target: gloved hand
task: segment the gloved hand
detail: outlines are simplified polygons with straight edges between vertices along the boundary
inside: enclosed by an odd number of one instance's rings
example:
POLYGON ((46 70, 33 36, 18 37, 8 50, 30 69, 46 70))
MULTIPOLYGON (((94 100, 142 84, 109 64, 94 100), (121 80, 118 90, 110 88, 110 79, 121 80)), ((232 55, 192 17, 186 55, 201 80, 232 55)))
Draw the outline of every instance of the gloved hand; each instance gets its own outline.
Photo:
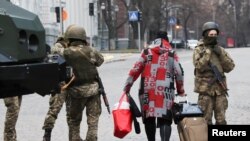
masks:
POLYGON ((222 52, 220 47, 218 46, 214 46, 213 48, 213 52, 218 56, 220 56, 222 52))

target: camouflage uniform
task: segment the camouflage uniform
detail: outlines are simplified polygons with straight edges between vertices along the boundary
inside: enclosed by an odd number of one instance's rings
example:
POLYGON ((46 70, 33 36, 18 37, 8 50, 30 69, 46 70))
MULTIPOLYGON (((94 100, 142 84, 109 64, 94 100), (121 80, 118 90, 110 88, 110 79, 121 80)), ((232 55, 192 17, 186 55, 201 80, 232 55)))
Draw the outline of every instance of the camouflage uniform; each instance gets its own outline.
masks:
POLYGON ((49 111, 48 111, 44 122, 43 129, 53 129, 55 122, 60 111, 62 107, 64 102, 65 102, 65 94, 63 93, 61 94, 51 94, 51 96, 49 102, 49 111))
POLYGON ((5 123, 4 132, 4 141, 16 141, 16 132, 15 128, 18 117, 18 116, 20 109, 22 98, 21 96, 18 96, 14 97, 4 98, 4 101, 5 105, 7 108, 5 123))
MULTIPOLYGON (((50 108, 49 106, 49 111, 48 111, 44 122, 43 129, 53 129, 55 122, 60 111, 62 107, 65 100, 65 93, 61 94, 51 94, 51 96, 49 102, 50 108)), ((51 49, 51 53, 54 54, 64 55, 63 54, 64 48, 66 47, 66 43, 63 38, 64 37, 59 37, 59 38, 56 43, 51 49)))
MULTIPOLYGON (((51 94, 51 96, 49 102, 49 109, 45 118, 45 119, 44 123, 43 128, 45 131, 44 138, 43 136, 43 141, 50 141, 51 133, 51 132, 54 127, 55 122, 60 111, 62 107, 66 97, 66 93, 57 94, 55 93, 56 94, 51 94)), ((63 37, 59 37, 57 41, 53 47, 51 48, 51 52, 52 54, 56 54, 63 55, 63 52, 67 45, 67 44, 63 37)), ((65 83, 61 83, 62 86, 65 83)))
POLYGON ((68 126, 69 124, 69 141, 80 141, 80 125, 84 108, 86 107, 86 111, 87 119, 88 129, 85 141, 97 141, 98 123, 101 112, 101 101, 100 96, 98 92, 99 87, 96 78, 98 72, 96 67, 100 66, 104 61, 104 59, 102 55, 91 47, 86 44, 85 36, 86 34, 83 28, 76 26, 74 31, 80 31, 84 32, 83 38, 79 38, 83 41, 74 41, 70 42, 70 46, 64 50, 64 57, 68 65, 72 66, 75 78, 72 83, 65 91, 68 95, 66 103, 67 113, 69 117, 68 126))
POLYGON ((232 59, 228 53, 226 52, 224 48, 217 45, 215 45, 215 47, 208 46, 210 45, 205 45, 203 39, 201 39, 198 43, 197 47, 194 49, 193 58, 193 63, 195 67, 195 86, 194 91, 198 93, 199 93, 198 102, 204 112, 204 116, 208 123, 208 124, 212 124, 213 111, 215 115, 216 124, 227 124, 226 120, 225 113, 228 107, 228 102, 225 91, 222 87, 216 80, 215 76, 208 64, 210 63, 215 65, 218 69, 219 71, 222 75, 225 82, 226 82, 226 77, 224 73, 228 73, 229 72, 233 69, 235 65, 232 59), (220 54, 216 53, 215 48, 220 50, 220 54))

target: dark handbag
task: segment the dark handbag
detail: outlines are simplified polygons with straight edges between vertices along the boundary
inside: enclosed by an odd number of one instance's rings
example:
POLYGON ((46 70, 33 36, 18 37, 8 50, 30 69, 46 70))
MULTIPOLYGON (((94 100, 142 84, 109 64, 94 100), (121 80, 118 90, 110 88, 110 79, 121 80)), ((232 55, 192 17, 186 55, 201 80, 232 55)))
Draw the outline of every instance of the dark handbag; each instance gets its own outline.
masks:
POLYGON ((128 95, 130 107, 130 109, 135 117, 141 117, 141 115, 142 117, 141 112, 138 107, 133 98, 129 95, 128 95))
POLYGON ((135 131, 138 135, 141 131, 140 128, 140 125, 138 121, 137 122, 137 117, 141 117, 142 116, 140 111, 133 98, 128 94, 129 103, 130 105, 130 109, 132 113, 132 116, 134 124, 135 131))

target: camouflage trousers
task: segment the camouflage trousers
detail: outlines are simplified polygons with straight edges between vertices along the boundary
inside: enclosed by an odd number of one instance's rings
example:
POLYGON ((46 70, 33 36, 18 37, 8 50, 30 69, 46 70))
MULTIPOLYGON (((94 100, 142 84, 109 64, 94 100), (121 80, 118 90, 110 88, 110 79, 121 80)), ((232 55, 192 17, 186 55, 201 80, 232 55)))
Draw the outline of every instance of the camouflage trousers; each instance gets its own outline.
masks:
POLYGON ((70 95, 68 100, 67 98, 66 106, 67 110, 65 111, 69 112, 66 114, 70 117, 68 119, 69 133, 69 141, 80 141, 80 125, 82 120, 82 116, 84 108, 86 107, 87 124, 88 126, 86 137, 85 141, 97 141, 98 124, 99 118, 101 114, 101 101, 99 93, 98 95, 96 95, 84 98, 75 98, 71 96, 70 95))
POLYGON ((14 97, 4 98, 4 102, 7 109, 5 121, 4 134, 4 141, 16 141, 16 132, 15 127, 17 122, 20 109, 22 98, 21 96, 18 96, 14 97))
POLYGON ((63 94, 52 94, 49 101, 49 109, 45 118, 44 125, 43 124, 43 129, 53 129, 54 127, 55 122, 59 113, 62 108, 65 101, 66 93, 61 93, 63 94))
POLYGON ((226 111, 228 107, 228 101, 226 95, 218 95, 212 96, 205 94, 199 94, 198 101, 198 103, 201 107, 204 112, 204 116, 206 120, 209 125, 213 124, 212 122, 213 114, 214 112, 214 116, 216 123, 214 124, 221 125, 225 125, 227 124, 226 117, 225 118, 226 111))

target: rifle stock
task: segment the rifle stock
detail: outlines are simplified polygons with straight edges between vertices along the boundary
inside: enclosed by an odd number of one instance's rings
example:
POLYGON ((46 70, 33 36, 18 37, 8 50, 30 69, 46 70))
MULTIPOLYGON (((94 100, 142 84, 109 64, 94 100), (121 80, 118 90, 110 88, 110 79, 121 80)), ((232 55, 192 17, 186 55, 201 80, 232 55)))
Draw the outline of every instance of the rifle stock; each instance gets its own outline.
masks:
POLYGON ((210 63, 209 65, 215 75, 216 79, 225 91, 226 95, 229 96, 227 92, 228 90, 228 89, 225 83, 221 74, 216 66, 210 63))

